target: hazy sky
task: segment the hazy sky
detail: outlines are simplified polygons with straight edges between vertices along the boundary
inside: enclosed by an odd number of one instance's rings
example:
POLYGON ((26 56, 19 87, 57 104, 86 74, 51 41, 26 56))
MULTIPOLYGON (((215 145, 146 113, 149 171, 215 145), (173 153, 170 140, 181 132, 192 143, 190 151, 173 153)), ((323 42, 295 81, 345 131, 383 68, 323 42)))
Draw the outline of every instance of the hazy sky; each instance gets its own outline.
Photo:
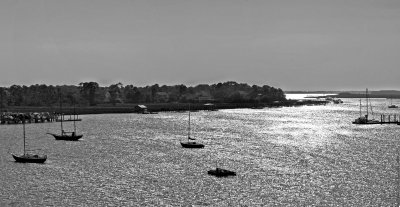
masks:
POLYGON ((400 89, 400 0, 394 0, 139 0, 0 0, 0 86, 8 86, 15 84, 29 85, 39 83, 58 85, 63 84, 71 84, 76 85, 84 81, 95 81, 104 86, 119 82, 140 86, 151 85, 157 83, 161 85, 216 83, 230 80, 251 84, 268 85, 288 90, 363 90, 368 87, 372 90, 391 89, 400 89))

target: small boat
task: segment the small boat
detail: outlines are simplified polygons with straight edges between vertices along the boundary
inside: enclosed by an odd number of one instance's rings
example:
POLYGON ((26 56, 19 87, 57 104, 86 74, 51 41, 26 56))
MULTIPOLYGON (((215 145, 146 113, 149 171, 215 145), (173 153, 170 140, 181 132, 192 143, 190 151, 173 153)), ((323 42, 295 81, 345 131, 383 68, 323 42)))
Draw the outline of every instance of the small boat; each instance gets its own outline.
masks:
POLYGON ((391 100, 391 105, 388 106, 388 108, 398 108, 398 106, 393 104, 392 101, 392 97, 391 100))
POLYGON ((331 97, 328 96, 324 99, 329 102, 335 100, 331 97))
POLYGON ((340 104, 344 102, 340 99, 333 99, 333 103, 336 104, 340 104))
POLYGON ((186 142, 181 142, 181 146, 185 148, 204 148, 204 144, 193 142, 189 142, 190 141, 186 142))
MULTIPOLYGON (((74 118, 72 119, 74 127, 74 131, 72 132, 68 132, 64 131, 63 126, 63 118, 61 117, 60 122, 61 130, 61 134, 48 133, 46 133, 51 135, 57 140, 74 141, 78 141, 79 139, 83 137, 83 135, 81 134, 77 134, 76 131, 76 127, 75 120, 76 122, 77 118, 75 118, 75 105, 74 107, 74 118)), ((61 93, 60 95, 60 113, 62 117, 63 116, 61 110, 62 112, 62 106, 61 93)))
POLYGON ((186 142, 180 142, 182 147, 187 148, 204 148, 204 144, 198 143, 192 140, 196 140, 195 139, 190 137, 190 104, 189 106, 189 111, 188 128, 188 137, 187 135, 188 141, 186 142))
MULTIPOLYGON (((368 124, 378 124, 382 123, 378 120, 373 119, 369 119, 369 108, 368 99, 369 101, 368 94, 368 89, 366 89, 366 115, 362 116, 362 112, 361 98, 360 101, 360 117, 356 119, 351 123, 355 124, 359 124, 361 125, 368 124)), ((371 113, 372 111, 372 105, 370 105, 371 109, 371 113)))
POLYGON ((236 176, 236 172, 220 168, 216 168, 215 170, 210 170, 209 169, 208 174, 213 175, 219 177, 235 176, 236 176))
POLYGON ((25 124, 25 120, 23 120, 23 131, 24 149, 24 153, 20 155, 19 155, 12 153, 11 154, 15 160, 16 162, 27 163, 44 163, 47 159, 47 155, 42 155, 27 153, 26 147, 25 124))
POLYGON ((51 133, 46 133, 51 135, 57 140, 74 141, 78 141, 79 139, 83 137, 83 135, 81 134, 79 135, 74 133, 76 132, 65 132, 63 129, 60 135, 51 133))
POLYGON ((382 123, 378 120, 372 119, 368 119, 368 115, 363 116, 365 117, 360 117, 356 119, 351 123, 356 124, 379 124, 382 123))
POLYGON ((21 155, 17 155, 13 154, 12 155, 16 162, 27 163, 43 163, 47 160, 47 156, 45 155, 41 155, 25 153, 26 154, 21 155))

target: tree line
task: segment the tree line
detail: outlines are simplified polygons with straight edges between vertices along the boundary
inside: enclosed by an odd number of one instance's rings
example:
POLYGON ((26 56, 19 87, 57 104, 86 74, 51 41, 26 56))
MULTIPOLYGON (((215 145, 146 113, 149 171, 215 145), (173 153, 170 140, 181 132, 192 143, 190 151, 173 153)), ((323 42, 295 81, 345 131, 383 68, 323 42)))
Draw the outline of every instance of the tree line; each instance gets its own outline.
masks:
POLYGON ((259 86, 255 85, 251 86, 245 83, 239 83, 232 81, 227 82, 214 84, 210 85, 206 84, 200 84, 196 86, 175 85, 171 86, 161 85, 155 84, 150 86, 140 87, 118 83, 103 87, 96 82, 83 82, 78 85, 60 85, 55 86, 51 85, 39 84, 28 86, 13 85, 9 87, 0 87, 0 103, 2 107, 13 106, 30 106, 51 107, 58 106, 61 99, 63 104, 70 105, 91 106, 107 104, 113 105, 139 103, 194 103, 199 102, 222 103, 271 103, 277 101, 286 101, 284 92, 279 88, 275 88, 267 85, 259 86))

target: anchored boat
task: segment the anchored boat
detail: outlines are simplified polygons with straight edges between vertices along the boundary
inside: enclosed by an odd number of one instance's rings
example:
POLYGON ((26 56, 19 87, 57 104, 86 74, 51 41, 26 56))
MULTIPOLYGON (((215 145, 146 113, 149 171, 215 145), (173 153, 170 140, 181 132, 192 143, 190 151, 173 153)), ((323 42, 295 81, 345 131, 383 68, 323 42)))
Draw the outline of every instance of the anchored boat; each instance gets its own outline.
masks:
POLYGON ((369 119, 369 107, 371 107, 371 113, 373 113, 372 110, 372 106, 371 104, 369 105, 368 89, 366 89, 366 115, 362 116, 362 109, 361 98, 360 101, 360 117, 356 119, 351 123, 356 124, 380 124, 381 122, 377 120, 373 119, 369 119))
POLYGON ((391 101, 391 105, 388 106, 388 108, 398 108, 398 106, 393 104, 392 102, 392 98, 390 99, 391 101))
POLYGON ((188 128, 188 133, 187 140, 188 138, 187 142, 180 142, 182 147, 187 148, 204 148, 204 144, 198 143, 192 140, 196 140, 194 138, 190 137, 191 128, 190 127, 190 104, 189 106, 189 111, 188 128))
MULTIPOLYGON (((81 134, 77 134, 76 131, 76 120, 75 116, 73 120, 74 130, 75 131, 69 132, 64 131, 63 126, 63 118, 61 117, 60 121, 61 133, 62 134, 46 133, 51 135, 57 140, 74 141, 76 141, 83 137, 83 135, 81 134)), ((62 106, 61 93, 60 96, 60 112, 61 116, 63 116, 62 113, 62 106)), ((75 104, 74 107, 74 117, 76 113, 75 112, 75 104)))
POLYGON ((235 176, 236 176, 236 172, 220 168, 216 168, 215 170, 210 170, 209 169, 208 174, 213 175, 219 177, 235 176))
POLYGON ((47 155, 41 155, 29 153, 26 152, 26 145, 25 126, 25 120, 26 119, 22 120, 23 124, 23 136, 24 146, 24 150, 23 154, 19 155, 12 153, 11 154, 15 160, 16 162, 27 163, 44 163, 47 159, 47 155))

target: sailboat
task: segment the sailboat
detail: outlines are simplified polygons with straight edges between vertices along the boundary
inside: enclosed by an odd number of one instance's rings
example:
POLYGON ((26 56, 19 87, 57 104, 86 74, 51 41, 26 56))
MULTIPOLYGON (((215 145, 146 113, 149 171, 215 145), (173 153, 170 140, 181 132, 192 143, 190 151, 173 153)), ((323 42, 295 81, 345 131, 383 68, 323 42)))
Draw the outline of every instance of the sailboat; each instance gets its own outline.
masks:
POLYGON ((195 139, 190 137, 191 128, 190 127, 190 104, 189 106, 189 111, 188 128, 188 135, 187 137, 188 141, 186 142, 180 142, 182 147, 187 148, 204 148, 204 145, 200 143, 198 143, 192 140, 196 140, 195 139))
POLYGON ((47 155, 41 155, 28 153, 27 154, 25 138, 26 140, 25 131, 25 119, 22 120, 23 124, 23 134, 24 148, 24 152, 22 155, 18 155, 11 153, 16 162, 29 163, 44 163, 47 159, 47 155))
POLYGON ((388 108, 398 108, 398 106, 393 104, 392 102, 392 98, 390 99, 391 101, 391 105, 388 106, 388 108))
MULTIPOLYGON (((368 89, 366 89, 366 110, 367 114, 363 116, 362 117, 362 112, 361 98, 360 101, 360 117, 356 119, 351 123, 355 124, 379 124, 380 122, 380 121, 373 119, 368 119, 369 113, 369 105, 368 100, 369 102, 368 93, 368 89)), ((370 105, 371 109, 372 112, 372 105, 370 105)))
MULTIPOLYGON (((46 133, 51 135, 57 140, 75 141, 76 141, 83 137, 83 135, 82 134, 78 135, 76 132, 76 121, 75 116, 73 120, 74 130, 73 132, 68 132, 64 131, 63 126, 63 118, 61 117, 60 121, 61 130, 61 134, 48 133, 46 133)), ((61 93, 60 95, 60 112, 61 116, 62 116, 63 116, 62 111, 62 106, 61 93)), ((74 107, 74 117, 75 115, 75 105, 74 107)))
POLYGON ((235 176, 236 176, 236 172, 220 168, 216 168, 215 170, 210 170, 209 169, 208 174, 213 175, 219 177, 235 176))
POLYGON ((216 163, 216 168, 211 170, 208 170, 208 174, 211 175, 218 177, 225 177, 232 176, 236 176, 236 172, 218 167, 218 160, 216 163))

